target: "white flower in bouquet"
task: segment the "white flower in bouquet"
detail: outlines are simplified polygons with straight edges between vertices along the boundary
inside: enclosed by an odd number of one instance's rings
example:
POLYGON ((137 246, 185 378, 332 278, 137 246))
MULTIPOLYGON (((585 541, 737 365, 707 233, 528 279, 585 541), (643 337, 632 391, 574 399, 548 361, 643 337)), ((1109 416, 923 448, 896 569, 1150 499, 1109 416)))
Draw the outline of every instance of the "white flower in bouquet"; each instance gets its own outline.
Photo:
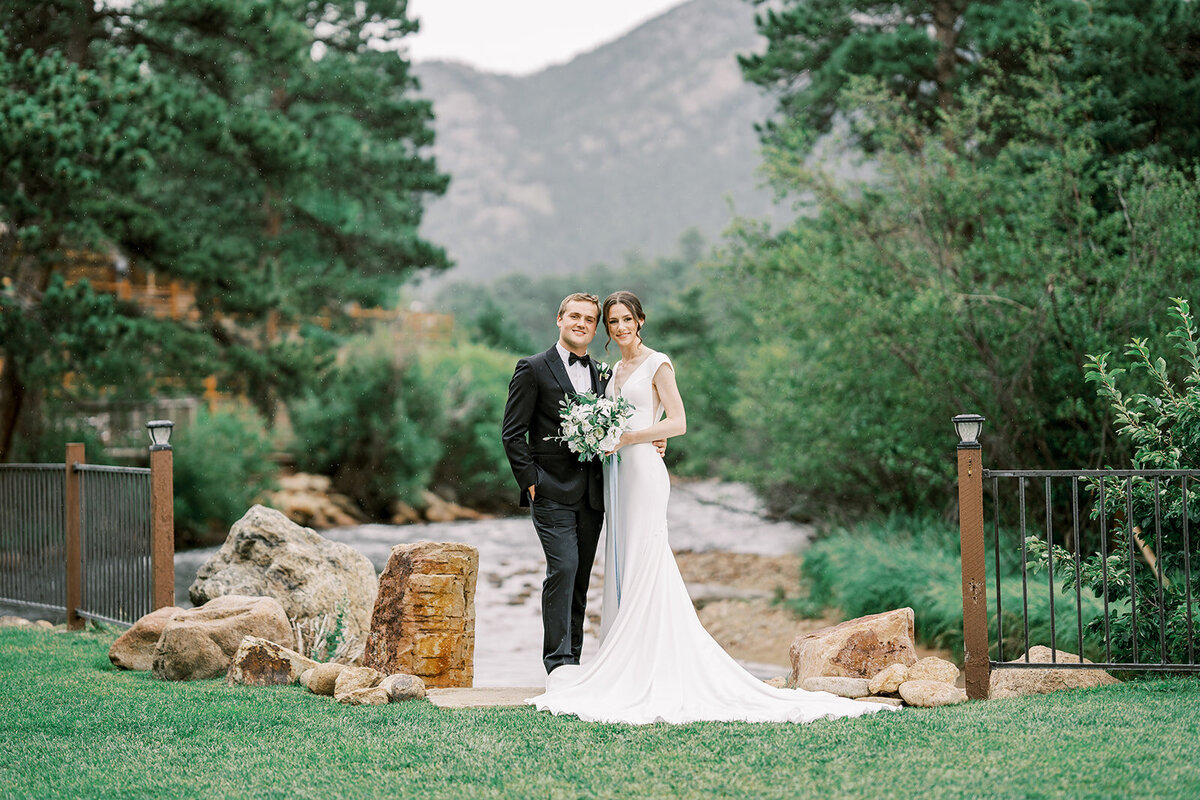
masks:
POLYGON ((620 440, 623 430, 616 430, 601 440, 597 448, 602 452, 608 452, 612 450, 616 447, 620 440))
POLYGON ((591 392, 585 392, 563 402, 561 414, 562 422, 559 436, 546 437, 547 440, 563 441, 570 451, 577 454, 581 461, 586 461, 611 450, 617 445, 633 412, 632 407, 624 397, 613 399, 599 397, 591 392))

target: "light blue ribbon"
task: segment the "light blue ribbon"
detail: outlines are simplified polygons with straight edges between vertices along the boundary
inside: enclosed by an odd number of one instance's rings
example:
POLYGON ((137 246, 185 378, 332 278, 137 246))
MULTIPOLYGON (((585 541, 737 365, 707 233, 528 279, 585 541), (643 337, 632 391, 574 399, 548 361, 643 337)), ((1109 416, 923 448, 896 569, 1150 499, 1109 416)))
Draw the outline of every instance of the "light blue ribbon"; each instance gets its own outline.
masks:
POLYGON ((619 457, 614 454, 608 458, 610 467, 608 476, 611 512, 608 522, 608 535, 612 541, 617 606, 619 609, 621 598, 621 577, 618 533, 618 485, 617 476, 619 457))

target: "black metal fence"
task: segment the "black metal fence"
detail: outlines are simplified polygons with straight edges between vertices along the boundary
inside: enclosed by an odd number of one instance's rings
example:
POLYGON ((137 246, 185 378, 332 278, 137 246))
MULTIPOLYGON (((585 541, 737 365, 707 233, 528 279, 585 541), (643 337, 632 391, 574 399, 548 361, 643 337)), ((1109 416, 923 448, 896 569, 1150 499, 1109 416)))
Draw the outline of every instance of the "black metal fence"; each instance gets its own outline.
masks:
POLYGON ((63 464, 0 464, 0 604, 65 614, 69 628, 81 627, 85 618, 128 626, 155 608, 173 603, 173 571, 172 459, 169 444, 151 447, 151 469, 86 464, 83 445, 69 444, 63 464))
POLYGON ((74 466, 80 477, 80 515, 82 571, 82 596, 78 616, 119 624, 130 624, 153 610, 152 583, 153 578, 150 494, 151 488, 150 469, 79 464, 74 466))
POLYGON ((0 602, 20 607, 45 611, 65 611, 65 468, 63 464, 0 464, 0 602))
POLYGON ((1200 672, 1196 659, 1200 629, 1192 563, 1198 556, 1192 522, 1200 517, 1196 485, 1200 470, 982 470, 991 533, 994 629, 996 654, 989 668, 1046 668, 1046 664, 1029 662, 1030 645, 1048 645, 1055 668, 1177 672, 1200 672), (1059 648, 1075 653, 1077 657, 1058 660, 1059 648))

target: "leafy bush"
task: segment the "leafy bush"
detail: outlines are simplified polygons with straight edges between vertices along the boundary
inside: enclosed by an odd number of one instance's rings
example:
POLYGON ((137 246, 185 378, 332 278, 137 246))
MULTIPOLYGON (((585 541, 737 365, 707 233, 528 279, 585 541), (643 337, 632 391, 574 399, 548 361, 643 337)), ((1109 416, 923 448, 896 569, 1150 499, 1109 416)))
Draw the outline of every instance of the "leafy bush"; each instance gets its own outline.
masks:
POLYGON ((271 488, 276 466, 269 457, 273 448, 263 420, 249 408, 233 410, 201 411, 193 424, 182 428, 172 437, 175 499, 174 504, 177 542, 184 545, 209 543, 214 534, 223 534, 233 522, 240 518, 262 492, 271 488))
POLYGON ((441 415, 435 389, 415 359, 395 351, 393 341, 382 337, 352 341, 339 363, 319 377, 289 409, 295 436, 291 448, 299 469, 330 476, 336 490, 351 497, 373 518, 386 519, 392 500, 417 501, 420 491, 427 487, 443 451, 437 435, 441 415))
POLYGON ((782 231, 751 222, 735 226, 710 291, 721 301, 710 315, 708 342, 734 369, 717 386, 737 389, 724 452, 737 455, 740 474, 765 491, 779 511, 827 516, 944 507, 953 496, 951 415, 974 410, 990 418, 988 456, 994 463, 1035 467, 1098 465, 1115 447, 1105 435, 1106 406, 1089 395, 1082 364, 1085 357, 1145 324, 1163 286, 1195 286, 1200 245, 1196 232, 1200 193, 1195 171, 1102 159, 1090 120, 1097 95, 1059 79, 1053 47, 1037 43, 1022 71, 1020 96, 1002 91, 1008 72, 965 85, 933 137, 887 88, 857 81, 842 94, 842 113, 869 132, 878 149, 856 180, 827 172, 795 142, 778 141, 766 150, 766 174, 807 211, 782 231))
POLYGON ((441 448, 441 457, 433 471, 432 487, 439 495, 474 508, 495 511, 512 509, 516 501, 517 492, 500 437, 501 424, 508 388, 516 359, 511 355, 478 345, 460 344, 423 353, 420 362, 430 387, 437 387, 436 404, 441 412, 436 429, 441 448))
MULTIPOLYGON (((1200 649, 1200 505, 1196 483, 1190 480, 1186 505, 1180 478, 1132 478, 1127 497, 1124 479, 1104 479, 1104 518, 1111 526, 1106 558, 1097 552, 1082 560, 1077 573, 1073 554, 1058 545, 1053 548, 1054 568, 1065 590, 1079 587, 1100 596, 1106 584, 1110 603, 1108 622, 1114 659, 1134 662, 1135 643, 1139 661, 1157 661, 1163 654, 1170 663, 1187 663, 1190 631, 1192 649, 1200 649), (1190 541, 1184 542, 1184 520, 1190 524, 1190 541), (1192 601, 1191 620, 1188 616, 1189 593, 1192 601), (1159 510, 1159 527, 1155 527, 1156 506, 1159 510), (1131 565, 1130 552, 1139 553, 1131 565)), ((1178 386, 1164 357, 1154 358, 1146 339, 1133 338, 1125 355, 1132 359, 1128 369, 1109 367, 1109 352, 1088 357, 1087 379, 1098 384, 1097 393, 1111 404, 1118 426, 1117 433, 1134 445, 1134 469, 1194 469, 1200 466, 1200 345, 1188 302, 1175 298, 1171 315, 1179 324, 1169 335, 1179 358, 1184 385, 1178 386), (1126 395, 1117 387, 1122 375, 1144 371, 1155 394, 1136 392, 1126 395)), ((1045 567, 1048 557, 1045 540, 1030 536, 1029 547, 1039 565, 1045 567)), ((1104 619, 1091 622, 1092 634, 1103 636, 1104 619)), ((1097 497, 1100 481, 1093 481, 1088 489, 1097 497)), ((1102 511, 1095 503, 1093 519, 1102 511)))
POLYGON ((353 498, 374 519, 387 519, 395 499, 420 506, 422 492, 429 488, 448 500, 484 510, 501 511, 514 508, 516 492, 500 438, 501 421, 515 357, 480 344, 457 341, 409 355, 395 352, 394 340, 384 335, 352 341, 335 367, 326 371, 289 409, 295 435, 291 448, 300 469, 330 476, 336 489, 353 498))
MULTIPOLYGON (((842 528, 815 542, 805 553, 801 576, 809 595, 791 603, 795 611, 812 616, 827 608, 836 608, 848 619, 907 606, 914 609, 917 640, 926 646, 950 650, 960 660, 963 654, 963 626, 959 541, 957 527, 937 519, 894 516, 883 521, 842 528)), ((1009 547, 1001 557, 1004 659, 1018 658, 1024 650, 1024 617, 1021 613, 1021 584, 1018 549, 1009 547)), ((1029 644, 1051 645, 1048 586, 1029 584, 1029 644)), ((1071 621, 1075 616, 1075 593, 1064 590, 1054 593, 1059 623, 1055 642, 1060 649, 1078 648, 1074 624, 1064 624, 1064 609, 1069 609, 1071 621)), ((987 561, 989 593, 989 629, 992 658, 997 657, 995 593, 996 578, 993 558, 987 561)), ((1099 603, 1093 597, 1083 597, 1082 612, 1085 624, 1103 614, 1099 603)), ((1095 638, 1084 637, 1084 655, 1093 659, 1099 652, 1095 638)))

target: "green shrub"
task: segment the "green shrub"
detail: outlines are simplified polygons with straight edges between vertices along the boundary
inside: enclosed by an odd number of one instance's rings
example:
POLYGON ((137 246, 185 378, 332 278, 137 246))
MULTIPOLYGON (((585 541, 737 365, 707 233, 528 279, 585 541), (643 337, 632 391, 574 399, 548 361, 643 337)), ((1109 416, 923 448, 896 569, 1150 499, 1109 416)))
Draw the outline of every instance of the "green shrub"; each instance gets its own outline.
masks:
MULTIPOLYGON (((1097 552, 1082 560, 1077 574, 1073 554, 1058 545, 1053 548, 1054 568, 1064 588, 1101 596, 1107 581, 1110 606, 1108 621, 1114 659, 1134 662, 1135 636, 1138 660, 1156 661, 1164 655, 1169 662, 1186 663, 1189 659, 1189 627, 1192 649, 1200 649, 1200 505, 1195 481, 1190 481, 1186 507, 1179 478, 1152 479, 1134 478, 1129 486, 1132 515, 1128 516, 1125 480, 1105 479, 1105 516, 1110 532, 1107 559, 1097 552), (1183 538, 1185 517, 1192 531, 1187 549, 1183 538), (1130 564, 1130 549, 1141 554, 1130 564), (1159 509, 1159 527, 1155 527, 1155 506, 1159 509), (1192 598, 1191 620, 1188 613, 1188 595, 1192 598)), ((1117 433, 1134 445, 1134 469, 1195 469, 1200 467, 1200 342, 1187 301, 1175 298, 1171 315, 1179 324, 1169 335, 1178 354, 1183 385, 1176 385, 1166 359, 1153 357, 1146 339, 1132 339, 1126 354, 1132 361, 1128 369, 1109 367, 1109 353, 1088 357, 1087 377, 1098 384, 1098 394, 1110 403, 1118 426, 1117 433), (1154 393, 1123 394, 1117 386, 1123 375, 1144 371, 1154 393)), ((1048 556, 1045 540, 1030 536, 1028 545, 1040 566, 1045 567, 1048 556)), ((1103 636, 1104 619, 1092 620, 1092 634, 1103 636)), ((1098 496, 1099 481, 1090 482, 1091 495, 1098 496)), ((1101 513, 1097 502, 1091 516, 1101 513)))
POLYGON ((438 437, 442 414, 436 390, 415 359, 396 352, 389 337, 356 340, 348 347, 339 363, 319 377, 289 409, 295 436, 291 448, 299 469, 329 476, 336 490, 353 498, 371 518, 386 519, 393 500, 418 501, 420 491, 427 487, 444 450, 438 437))
POLYGON ((499 436, 508 387, 516 360, 515 356, 478 345, 460 343, 453 346, 431 350, 421 356, 421 366, 430 386, 437 389, 436 405, 441 411, 436 431, 441 445, 441 457, 433 471, 432 487, 438 494, 473 508, 495 511, 512 509, 518 492, 499 436))
POLYGON ((422 490, 430 489, 449 500, 487 511, 511 510, 516 494, 500 437, 501 421, 515 357, 487 346, 458 341, 413 355, 396 353, 392 338, 383 335, 354 340, 337 363, 289 407, 295 437, 291 446, 298 468, 330 476, 337 490, 352 497, 372 518, 387 519, 395 499, 420 506, 422 490))
POLYGON ((182 545, 208 543, 216 535, 224 534, 232 523, 241 517, 263 491, 271 488, 276 467, 270 457, 273 448, 263 420, 248 407, 234 410, 201 411, 193 424, 182 428, 172 437, 174 473, 176 539, 182 545))

